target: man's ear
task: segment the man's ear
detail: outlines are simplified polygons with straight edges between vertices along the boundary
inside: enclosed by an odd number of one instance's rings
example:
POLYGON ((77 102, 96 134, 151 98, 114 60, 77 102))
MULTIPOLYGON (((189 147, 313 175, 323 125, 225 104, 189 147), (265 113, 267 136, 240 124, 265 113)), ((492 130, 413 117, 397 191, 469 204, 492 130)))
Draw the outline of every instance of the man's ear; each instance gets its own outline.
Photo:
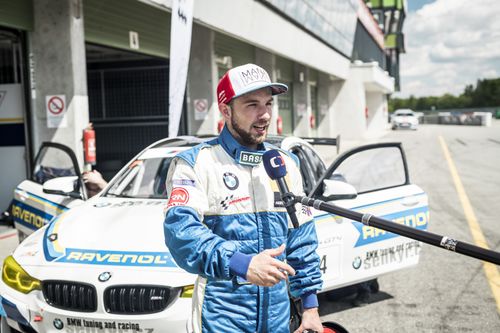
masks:
POLYGON ((232 111, 229 105, 222 103, 218 105, 219 109, 219 110, 224 118, 226 119, 230 119, 231 115, 231 111, 232 111))

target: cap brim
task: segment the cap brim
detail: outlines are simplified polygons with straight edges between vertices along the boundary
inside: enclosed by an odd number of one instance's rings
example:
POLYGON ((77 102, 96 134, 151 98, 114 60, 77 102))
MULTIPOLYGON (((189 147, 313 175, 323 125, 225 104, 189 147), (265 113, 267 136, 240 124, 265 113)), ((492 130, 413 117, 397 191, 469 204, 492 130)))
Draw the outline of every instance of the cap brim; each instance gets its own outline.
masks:
POLYGON ((288 91, 288 86, 284 84, 280 83, 264 83, 264 84, 253 86, 246 89, 242 91, 237 95, 233 96, 231 100, 251 92, 262 89, 267 87, 271 88, 272 95, 278 95, 284 93, 288 91))

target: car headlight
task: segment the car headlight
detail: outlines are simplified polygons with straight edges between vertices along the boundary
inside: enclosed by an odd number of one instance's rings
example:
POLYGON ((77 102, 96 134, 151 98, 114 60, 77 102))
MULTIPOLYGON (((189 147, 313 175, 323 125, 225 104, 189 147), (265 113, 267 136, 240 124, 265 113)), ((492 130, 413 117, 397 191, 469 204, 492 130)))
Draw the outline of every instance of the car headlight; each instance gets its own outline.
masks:
POLYGON ((179 297, 186 298, 192 298, 194 289, 194 285, 188 285, 181 288, 181 296, 179 297))
POLYGON ((9 286, 14 289, 18 291, 26 294, 34 290, 41 290, 41 283, 39 280, 32 277, 18 264, 12 256, 8 256, 4 261, 3 265, 2 274, 2 280, 9 286))

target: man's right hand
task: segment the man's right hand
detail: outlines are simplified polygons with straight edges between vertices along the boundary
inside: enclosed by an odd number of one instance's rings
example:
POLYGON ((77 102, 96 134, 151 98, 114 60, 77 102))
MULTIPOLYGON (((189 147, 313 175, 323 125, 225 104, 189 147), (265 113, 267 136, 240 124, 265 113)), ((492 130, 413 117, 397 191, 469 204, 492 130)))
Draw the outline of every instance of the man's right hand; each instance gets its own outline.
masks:
POLYGON ((251 259, 247 272, 246 278, 248 282, 260 286, 269 287, 274 285, 287 278, 287 273, 292 276, 295 275, 295 270, 289 265, 275 258, 276 257, 282 254, 285 249, 285 245, 283 243, 280 247, 266 250, 258 254, 251 259))

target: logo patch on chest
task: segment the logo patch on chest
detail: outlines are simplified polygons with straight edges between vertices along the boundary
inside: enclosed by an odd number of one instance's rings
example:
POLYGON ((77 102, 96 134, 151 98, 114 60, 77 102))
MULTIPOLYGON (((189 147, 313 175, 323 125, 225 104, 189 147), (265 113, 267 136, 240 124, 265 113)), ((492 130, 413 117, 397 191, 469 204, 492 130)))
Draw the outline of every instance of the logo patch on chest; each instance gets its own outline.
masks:
POLYGON ((233 190, 237 189, 239 185, 239 181, 237 177, 233 173, 229 172, 225 172, 223 175, 223 180, 225 185, 229 190, 233 190))
POLYGON ((228 196, 220 202, 221 207, 222 205, 223 210, 227 210, 231 204, 232 205, 241 202, 245 201, 250 200, 250 198, 249 196, 245 197, 235 198, 234 195, 229 195, 231 196, 228 196))
POLYGON ((241 151, 240 154, 239 159, 239 163, 241 164, 254 166, 259 164, 262 160, 262 154, 260 153, 249 152, 245 151, 241 151))

